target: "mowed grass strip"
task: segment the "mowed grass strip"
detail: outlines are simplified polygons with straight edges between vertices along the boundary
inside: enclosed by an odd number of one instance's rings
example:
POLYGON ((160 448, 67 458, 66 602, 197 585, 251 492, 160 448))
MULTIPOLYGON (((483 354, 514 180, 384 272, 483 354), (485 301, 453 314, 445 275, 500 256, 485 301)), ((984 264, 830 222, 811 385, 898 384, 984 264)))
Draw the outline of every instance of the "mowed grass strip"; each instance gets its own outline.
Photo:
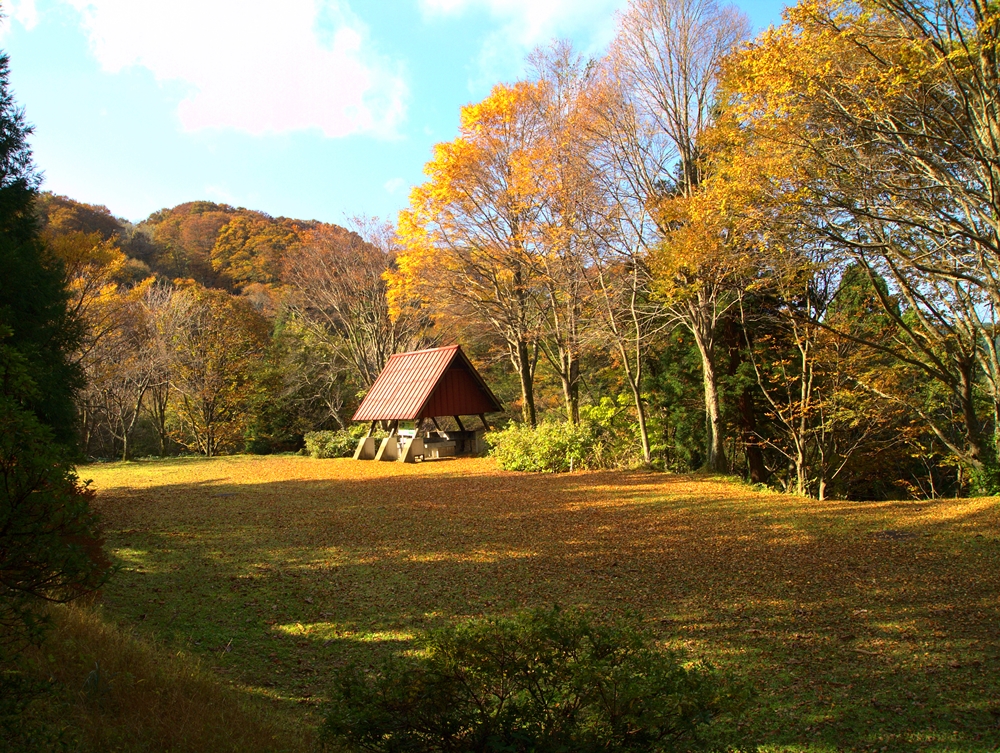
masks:
POLYGON ((747 732, 768 750, 995 750, 1000 743, 1000 504, 992 499, 870 503, 822 502, 754 491, 726 480, 639 472, 530 475, 499 472, 491 460, 454 460, 411 465, 302 458, 244 456, 85 466, 79 472, 94 481, 111 553, 122 568, 105 590, 104 612, 194 654, 230 682, 267 697, 314 726, 334 667, 349 661, 372 662, 388 651, 407 651, 415 635, 454 619, 554 604, 584 606, 604 614, 639 612, 668 645, 735 672, 757 688, 757 703, 745 721, 747 732))

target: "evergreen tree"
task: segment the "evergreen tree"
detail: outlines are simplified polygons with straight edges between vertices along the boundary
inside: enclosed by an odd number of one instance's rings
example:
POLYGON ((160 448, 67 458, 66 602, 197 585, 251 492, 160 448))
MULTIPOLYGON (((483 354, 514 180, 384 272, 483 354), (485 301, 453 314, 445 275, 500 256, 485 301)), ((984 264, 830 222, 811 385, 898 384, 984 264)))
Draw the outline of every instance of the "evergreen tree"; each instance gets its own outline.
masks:
POLYGON ((47 255, 41 241, 34 206, 41 178, 34 164, 28 140, 33 129, 25 122, 23 110, 17 106, 9 87, 9 57, 0 52, 0 328, 8 331, 3 343, 14 349, 23 360, 27 376, 34 384, 33 396, 21 398, 40 421, 51 428, 56 441, 70 447, 75 441, 74 396, 82 381, 80 370, 69 357, 79 338, 79 327, 67 310, 67 296, 62 266, 47 255))
POLYGON ((81 381, 80 372, 69 356, 79 337, 79 327, 68 311, 63 269, 44 252, 33 207, 40 181, 26 137, 32 132, 9 90, 8 57, 0 52, 0 661, 11 646, 38 637, 45 615, 38 607, 46 601, 67 601, 92 590, 101 583, 107 565, 102 556, 97 522, 88 504, 92 493, 79 483, 73 470, 75 423, 73 400, 81 381))

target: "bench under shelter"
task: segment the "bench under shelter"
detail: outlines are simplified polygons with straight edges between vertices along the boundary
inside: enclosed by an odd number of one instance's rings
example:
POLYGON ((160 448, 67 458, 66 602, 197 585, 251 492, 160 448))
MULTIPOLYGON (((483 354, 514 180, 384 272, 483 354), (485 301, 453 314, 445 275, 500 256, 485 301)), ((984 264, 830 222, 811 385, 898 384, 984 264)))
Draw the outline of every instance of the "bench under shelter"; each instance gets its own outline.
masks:
POLYGON ((397 354, 391 357, 353 416, 355 422, 370 422, 368 436, 360 440, 353 458, 359 460, 395 460, 406 462, 460 455, 478 455, 484 450, 483 433, 490 428, 485 415, 503 410, 502 405, 458 345, 397 354), (379 441, 370 435, 379 423, 388 428, 389 436, 379 441), (437 419, 452 416, 459 430, 442 429, 437 419), (462 416, 479 418, 481 427, 469 430, 462 421, 462 416), (400 422, 414 422, 414 429, 400 429, 400 422))

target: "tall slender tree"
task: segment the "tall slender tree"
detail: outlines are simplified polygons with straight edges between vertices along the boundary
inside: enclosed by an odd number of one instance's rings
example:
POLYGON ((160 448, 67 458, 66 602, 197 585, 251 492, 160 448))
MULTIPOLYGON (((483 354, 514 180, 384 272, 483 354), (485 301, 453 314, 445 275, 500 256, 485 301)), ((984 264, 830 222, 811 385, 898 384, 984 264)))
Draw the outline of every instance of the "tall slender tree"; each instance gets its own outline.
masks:
POLYGON ((79 329, 68 313, 62 266, 43 248, 33 207, 40 181, 27 139, 31 132, 10 90, 8 57, 0 52, 0 629, 0 648, 39 635, 39 606, 44 600, 65 601, 85 592, 100 583, 102 570, 97 522, 89 508, 90 493, 79 484, 71 466, 76 433, 73 398, 81 382, 80 370, 69 355, 78 343, 79 329))
POLYGON ((734 281, 731 275, 721 274, 729 265, 719 265, 719 255, 691 256, 691 245, 675 245, 664 235, 686 219, 683 212, 655 208, 671 201, 692 202, 702 183, 705 169, 701 140, 712 119, 715 91, 722 61, 749 34, 749 22, 734 6, 722 5, 714 0, 632 0, 622 15, 609 60, 622 100, 615 117, 617 138, 635 145, 621 150, 621 164, 631 176, 627 184, 639 192, 638 200, 652 210, 660 232, 654 239, 661 277, 660 294, 665 294, 669 315, 691 331, 701 355, 708 432, 707 467, 715 471, 727 471, 715 351, 719 321, 736 298, 725 294, 734 281))
POLYGON ((400 235, 404 247, 398 258, 398 270, 390 274, 390 293, 397 308, 405 301, 417 300, 439 315, 476 318, 504 345, 520 381, 523 419, 532 425, 536 422, 534 375, 538 357, 538 337, 546 306, 541 259, 546 249, 540 230, 547 169, 543 117, 537 105, 544 83, 520 82, 512 86, 498 85, 483 102, 463 108, 459 138, 436 147, 434 158, 424 167, 429 180, 412 191, 410 207, 400 215, 400 235))

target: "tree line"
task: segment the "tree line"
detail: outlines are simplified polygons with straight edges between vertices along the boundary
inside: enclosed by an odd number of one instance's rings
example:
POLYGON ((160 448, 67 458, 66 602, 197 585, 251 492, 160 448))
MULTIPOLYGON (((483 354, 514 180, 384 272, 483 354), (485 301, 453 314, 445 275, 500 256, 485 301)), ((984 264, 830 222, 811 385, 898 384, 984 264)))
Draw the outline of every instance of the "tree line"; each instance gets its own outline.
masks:
POLYGON ((194 202, 158 212, 136 226, 116 219, 102 208, 43 193, 35 202, 43 239, 64 270, 73 318, 82 326, 82 338, 72 353, 86 380, 76 399, 81 449, 90 457, 121 457, 189 451, 212 456, 223 452, 297 449, 303 433, 322 427, 343 428, 364 389, 370 386, 391 354, 426 344, 429 322, 419 315, 390 318, 383 277, 395 255, 393 233, 385 223, 365 217, 352 221, 353 230, 330 224, 293 220, 206 202, 194 202))
POLYGON ((659 454, 716 472, 732 472, 818 498, 991 491, 997 486, 998 366, 995 327, 1000 137, 996 8, 973 0, 805 0, 785 11, 783 23, 751 40, 741 12, 710 0, 632 0, 619 17, 617 36, 601 59, 584 59, 563 42, 535 52, 524 80, 496 86, 485 101, 463 108, 459 138, 438 147, 400 222, 401 251, 389 280, 392 302, 418 302, 440 321, 471 322, 505 351, 519 379, 522 419, 537 422, 537 384, 544 370, 560 385, 567 421, 577 421, 580 385, 594 386, 596 364, 613 363, 619 384, 632 398, 637 442, 647 463, 659 454), (693 407, 695 377, 700 381, 700 410, 693 407))
POLYGON ((581 421, 581 406, 603 406, 628 418, 632 460, 679 470, 707 469, 822 498, 948 495, 996 488, 1000 368, 993 314, 998 298, 997 16, 979 2, 877 0, 861 3, 806 0, 786 10, 783 23, 754 38, 741 12, 712 0, 632 0, 618 16, 617 35, 601 58, 587 59, 558 41, 531 54, 524 79, 496 86, 485 100, 462 108, 458 138, 437 146, 396 225, 361 217, 349 229, 199 201, 164 210, 133 226, 104 210, 43 193, 36 202, 45 239, 66 266, 74 310, 85 331, 75 357, 88 378, 77 402, 84 448, 92 456, 296 449, 306 430, 343 427, 391 353, 455 341, 463 343, 518 421, 581 421))

